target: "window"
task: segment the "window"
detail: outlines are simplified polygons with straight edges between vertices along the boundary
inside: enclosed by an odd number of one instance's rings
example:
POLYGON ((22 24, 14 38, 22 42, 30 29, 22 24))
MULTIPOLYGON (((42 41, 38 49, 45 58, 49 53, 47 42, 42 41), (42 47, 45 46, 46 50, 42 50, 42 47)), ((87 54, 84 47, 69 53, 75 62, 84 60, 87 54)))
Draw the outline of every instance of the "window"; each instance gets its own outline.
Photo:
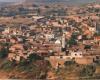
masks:
POLYGON ((77 56, 77 54, 74 55, 77 56))
POLYGON ((61 60, 63 57, 64 56, 60 56, 61 60))

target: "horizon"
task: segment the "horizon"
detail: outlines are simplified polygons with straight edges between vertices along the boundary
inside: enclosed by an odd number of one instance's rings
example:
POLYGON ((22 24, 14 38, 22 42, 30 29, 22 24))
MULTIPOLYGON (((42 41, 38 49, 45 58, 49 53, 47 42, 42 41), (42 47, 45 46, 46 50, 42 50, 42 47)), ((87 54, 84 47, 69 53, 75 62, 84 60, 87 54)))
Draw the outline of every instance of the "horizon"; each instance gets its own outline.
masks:
POLYGON ((26 0, 0 0, 0 2, 21 2, 26 0))
MULTIPOLYGON (((8 0, 0 0, 0 2, 23 2, 23 1, 30 1, 30 0, 9 0, 9 1, 8 0)), ((94 2, 94 1, 100 1, 100 0, 76 0, 77 2, 94 2)), ((73 1, 74 2, 75 0, 55 0, 55 1, 62 1, 63 2, 63 1, 73 1)), ((54 1, 54 0, 44 0, 44 1, 46 1, 46 2, 49 1, 50 2, 50 1, 54 1)), ((34 1, 41 1, 41 0, 34 0, 34 1)), ((31 0, 32 1, 32 0, 31 0)), ((42 0, 43 1, 43 0, 42 0)))

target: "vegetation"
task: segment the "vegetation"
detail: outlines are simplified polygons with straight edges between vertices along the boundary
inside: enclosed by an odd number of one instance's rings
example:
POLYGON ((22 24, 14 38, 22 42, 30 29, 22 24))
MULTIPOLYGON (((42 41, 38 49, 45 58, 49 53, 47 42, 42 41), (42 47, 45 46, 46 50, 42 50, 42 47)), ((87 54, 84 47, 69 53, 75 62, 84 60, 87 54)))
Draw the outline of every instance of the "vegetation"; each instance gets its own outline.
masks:
POLYGON ((36 54, 31 54, 28 58, 28 59, 30 62, 38 60, 42 60, 44 59, 40 56, 36 54))
POLYGON ((15 63, 14 61, 12 62, 7 60, 3 60, 2 64, 0 64, 0 72, 1 70, 6 71, 4 72, 11 74, 7 76, 9 76, 9 79, 30 79, 28 78, 33 79, 46 79, 47 73, 49 69, 48 66, 49 65, 47 61, 45 62, 42 61, 38 62, 34 62, 34 61, 30 63, 26 61, 23 59, 22 59, 20 63, 15 63), (42 62, 43 65, 41 65, 42 62))
POLYGON ((91 65, 86 65, 80 72, 80 76, 84 77, 84 76, 88 77, 89 76, 93 76, 94 73, 96 69, 95 66, 91 65))
POLYGON ((93 35, 96 36, 100 36, 100 32, 97 32, 93 35))
POLYGON ((2 48, 0 52, 0 58, 4 58, 7 57, 8 53, 8 49, 6 48, 2 48))
POLYGON ((73 38, 71 38, 68 42, 69 46, 71 47, 73 45, 77 45, 77 41, 73 38))
POLYGON ((7 71, 11 71, 13 68, 14 70, 14 68, 16 64, 16 63, 6 60, 4 60, 0 65, 0 69, 7 71))
POLYGON ((66 66, 72 65, 75 64, 75 61, 67 61, 63 64, 66 66))

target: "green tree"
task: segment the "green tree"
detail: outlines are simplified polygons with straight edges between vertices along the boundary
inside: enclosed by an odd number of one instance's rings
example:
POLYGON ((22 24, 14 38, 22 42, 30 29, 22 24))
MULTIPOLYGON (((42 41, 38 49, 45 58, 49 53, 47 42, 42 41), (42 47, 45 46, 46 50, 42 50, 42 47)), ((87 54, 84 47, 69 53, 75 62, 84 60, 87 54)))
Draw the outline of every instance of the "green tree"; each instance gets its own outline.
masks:
POLYGON ((77 41, 73 38, 71 38, 68 42, 69 46, 76 45, 77 45, 77 41))
POLYGON ((94 73, 96 69, 95 66, 91 65, 87 65, 81 70, 80 75, 80 76, 84 76, 82 77, 87 76, 93 76, 94 73))
POLYGON ((28 58, 28 59, 30 62, 43 59, 42 57, 36 54, 31 54, 28 58))
POLYGON ((8 49, 6 48, 2 48, 0 52, 0 58, 4 58, 7 57, 8 53, 8 49))

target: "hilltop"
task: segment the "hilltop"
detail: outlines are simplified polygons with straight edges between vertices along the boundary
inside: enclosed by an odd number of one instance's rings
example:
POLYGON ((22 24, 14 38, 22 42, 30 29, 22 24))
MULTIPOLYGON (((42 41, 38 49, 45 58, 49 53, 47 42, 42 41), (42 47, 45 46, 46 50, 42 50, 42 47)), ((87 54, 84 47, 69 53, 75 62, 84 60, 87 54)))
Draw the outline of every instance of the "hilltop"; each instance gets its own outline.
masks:
POLYGON ((100 0, 20 0, 22 1, 12 2, 0 2, 0 7, 3 7, 11 5, 22 4, 34 3, 41 4, 54 4, 52 3, 56 4, 54 3, 58 4, 69 5, 80 5, 85 4, 92 3, 96 2, 94 3, 100 3, 100 0))
POLYGON ((100 0, 25 0, 25 2, 29 2, 30 3, 31 2, 32 4, 32 2, 36 3, 34 2, 39 3, 59 3, 60 1, 60 3, 73 4, 80 4, 81 3, 82 4, 87 3, 98 2, 96 3, 100 2, 100 0))

